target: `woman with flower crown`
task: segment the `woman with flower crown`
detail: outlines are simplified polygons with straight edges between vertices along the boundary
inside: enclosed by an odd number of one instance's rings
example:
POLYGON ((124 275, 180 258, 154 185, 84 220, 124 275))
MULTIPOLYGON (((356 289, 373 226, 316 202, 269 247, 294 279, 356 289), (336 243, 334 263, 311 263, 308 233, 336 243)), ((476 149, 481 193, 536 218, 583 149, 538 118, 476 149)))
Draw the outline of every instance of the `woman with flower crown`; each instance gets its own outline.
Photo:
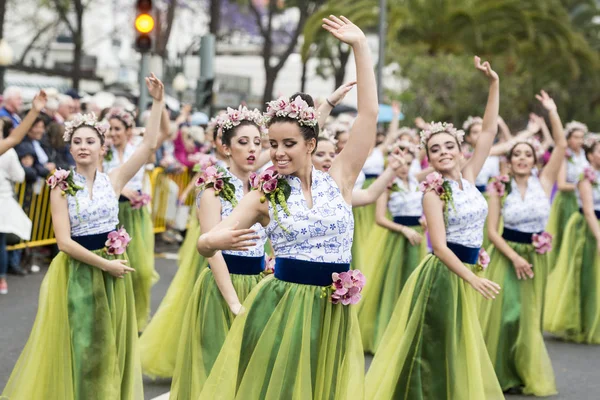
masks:
POLYGON ((550 234, 553 235, 553 248, 551 252, 551 270, 555 267, 562 244, 566 226, 571 216, 575 214, 580 207, 578 206, 577 187, 580 176, 583 171, 589 164, 583 145, 584 139, 588 132, 587 126, 577 121, 571 121, 565 125, 564 129, 567 140, 568 146, 562 168, 559 174, 557 185, 559 191, 556 195, 553 202, 547 229, 550 234))
POLYGON ((30 399, 53 399, 70 400, 143 399, 142 378, 138 352, 134 297, 131 275, 138 272, 127 265, 125 250, 131 238, 124 229, 115 230, 118 223, 118 197, 120 192, 155 150, 163 101, 163 85, 153 74, 145 80, 153 102, 147 129, 143 140, 134 153, 121 167, 108 174, 99 172, 97 168, 108 126, 97 121, 93 114, 79 115, 65 125, 65 140, 70 143, 70 151, 77 165, 72 171, 58 170, 46 181, 52 189, 50 197, 53 226, 60 252, 53 260, 41 286, 38 311, 29 339, 0 398, 13 400, 30 399))
POLYGON ((384 237, 373 237, 367 247, 372 255, 369 264, 373 265, 366 276, 370 283, 364 290, 364 298, 359 307, 358 314, 364 351, 375 354, 401 292, 408 278, 427 253, 427 243, 421 223, 422 212, 422 193, 419 189, 419 179, 408 171, 413 161, 418 154, 418 149, 409 142, 398 142, 395 147, 403 153, 404 163, 395 172, 395 178, 387 191, 377 200, 376 223, 384 229, 384 237), (390 221, 388 214, 392 217, 390 221))
MULTIPOLYGON (((266 232, 258 222, 253 227, 257 234, 251 238, 258 239, 256 244, 251 246, 246 243, 240 243, 232 249, 218 253, 208 258, 209 268, 201 272, 195 283, 186 308, 182 323, 179 327, 180 332, 170 399, 197 399, 216 359, 235 316, 240 311, 238 306, 265 275, 265 252, 266 232), (221 292, 231 295, 226 297, 221 292)), ((217 118, 217 126, 222 135, 222 142, 228 159, 229 169, 218 166, 207 167, 197 183, 201 191, 198 195, 198 213, 201 225, 205 231, 209 231, 230 214, 250 189, 250 178, 255 168, 256 158, 261 150, 261 133, 264 128, 264 119, 262 113, 256 109, 252 111, 243 106, 236 110, 231 109, 217 118)))
POLYGON ((600 344, 600 223, 600 136, 591 134, 584 142, 584 150, 590 165, 584 168, 577 186, 577 200, 580 208, 570 218, 564 230, 563 241, 555 267, 548 280, 547 291, 544 314, 544 329, 565 340, 579 343, 600 344))
POLYGON ((479 318, 489 354, 502 389, 511 393, 522 393, 538 396, 548 396, 557 393, 552 365, 544 343, 542 328, 543 305, 549 267, 549 251, 551 247, 551 236, 544 232, 550 212, 550 196, 562 164, 567 144, 555 102, 543 90, 537 97, 549 113, 555 145, 550 159, 539 175, 532 172, 537 164, 537 151, 529 141, 517 142, 506 155, 511 175, 494 177, 488 186, 489 203, 488 234, 493 245, 490 252, 490 263, 484 274, 490 280, 500 283, 503 289, 493 302, 479 301, 479 318), (502 216, 504 224, 503 233, 498 233, 499 221, 502 216))
POLYGON ((236 398, 269 400, 298 398, 327 399, 364 398, 364 359, 355 307, 351 305, 359 301, 364 279, 359 271, 350 271, 353 224, 351 202, 353 185, 375 139, 378 105, 372 63, 365 34, 347 18, 331 16, 323 20, 323 27, 335 37, 353 48, 357 70, 358 115, 345 148, 336 158, 328 173, 316 170, 310 160, 318 139, 317 117, 308 94, 270 102, 267 111, 272 160, 277 171, 259 175, 252 182, 255 189, 246 195, 230 215, 217 226, 200 236, 198 250, 206 256, 213 256, 220 251, 248 241, 254 233, 249 228, 258 222, 265 226, 276 256, 275 273, 261 281, 246 299, 242 308, 234 291, 222 286, 223 295, 238 313, 199 399, 232 399, 236 398))
POLYGON ((492 400, 504 398, 485 347, 477 316, 475 302, 477 293, 490 300, 499 293, 499 285, 479 276, 478 271, 485 262, 486 253, 482 251, 483 227, 487 211, 487 202, 475 186, 475 180, 490 151, 496 134, 499 103, 499 78, 488 63, 475 56, 475 67, 488 78, 490 87, 482 128, 473 156, 461 167, 461 143, 465 132, 457 130, 450 124, 434 123, 421 133, 421 142, 427 153, 430 165, 435 169, 420 186, 423 193, 423 209, 427 222, 434 254, 427 256, 411 275, 405 285, 366 377, 366 398, 371 399, 419 399, 492 400))
MULTIPOLYGON (((142 166, 124 188, 119 198, 119 221, 131 236, 132 240, 127 250, 130 266, 137 271, 132 277, 135 299, 137 325, 140 332, 144 330, 148 322, 150 310, 151 287, 157 282, 159 277, 155 269, 154 254, 154 230, 151 216, 147 206, 150 200, 150 196, 141 192, 145 175, 145 168, 142 166)), ((126 110, 112 107, 106 115, 106 119, 110 125, 109 134, 113 145, 107 151, 113 155, 108 161, 105 157, 103 164, 103 171, 109 174, 122 165, 136 152, 136 145, 132 140, 132 132, 135 127, 134 116, 126 110)))

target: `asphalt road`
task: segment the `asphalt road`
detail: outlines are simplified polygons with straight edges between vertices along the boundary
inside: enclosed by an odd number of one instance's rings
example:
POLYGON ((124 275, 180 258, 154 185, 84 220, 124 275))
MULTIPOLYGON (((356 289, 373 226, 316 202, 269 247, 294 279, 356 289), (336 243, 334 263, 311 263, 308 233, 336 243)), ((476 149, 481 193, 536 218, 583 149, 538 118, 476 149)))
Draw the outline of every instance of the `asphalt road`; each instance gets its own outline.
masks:
MULTIPOLYGON (((39 288, 47 268, 43 268, 40 273, 23 277, 16 277, 9 274, 9 294, 0 296, 0 388, 4 387, 14 365, 26 341, 35 318, 39 288)), ((600 346, 578 345, 559 341, 549 337, 546 341, 554 367, 560 394, 548 399, 581 400, 591 400, 600 399, 600 346)), ((155 311, 166 291, 176 271, 176 262, 170 259, 156 258, 157 269, 161 277, 160 281, 154 286, 152 296, 152 310, 155 311)), ((169 391, 170 381, 153 381, 145 379, 145 399, 150 400, 169 391)), ((510 399, 518 400, 528 398, 519 396, 506 396, 510 399)), ((367 357, 367 368, 371 358, 367 357)))

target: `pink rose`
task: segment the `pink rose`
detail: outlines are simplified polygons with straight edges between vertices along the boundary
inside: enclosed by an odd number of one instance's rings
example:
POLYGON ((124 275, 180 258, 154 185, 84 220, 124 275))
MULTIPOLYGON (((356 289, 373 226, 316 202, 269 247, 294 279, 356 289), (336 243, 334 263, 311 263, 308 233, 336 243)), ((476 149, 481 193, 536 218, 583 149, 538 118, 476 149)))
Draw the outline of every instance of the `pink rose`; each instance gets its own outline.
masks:
POLYGON ((263 184, 262 188, 265 193, 270 193, 275 191, 277 187, 277 179, 272 179, 268 181, 267 181, 263 184))
POLYGON ((243 115, 241 111, 236 109, 228 108, 227 110, 227 114, 229 119, 235 127, 236 126, 240 123, 240 122, 243 117, 243 115))
POLYGON ((490 258, 488 254, 484 248, 481 248, 479 253, 478 260, 478 265, 482 267, 484 269, 486 269, 489 264, 490 260, 490 258))

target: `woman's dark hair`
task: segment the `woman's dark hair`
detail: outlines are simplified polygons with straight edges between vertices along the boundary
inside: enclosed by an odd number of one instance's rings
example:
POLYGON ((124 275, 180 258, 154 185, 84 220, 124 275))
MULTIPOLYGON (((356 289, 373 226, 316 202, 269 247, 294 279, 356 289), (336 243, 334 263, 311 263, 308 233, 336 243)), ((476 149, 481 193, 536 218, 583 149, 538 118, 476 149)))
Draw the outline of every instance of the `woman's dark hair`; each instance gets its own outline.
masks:
POLYGON ((339 136, 345 133, 348 133, 349 135, 349 131, 347 130, 337 130, 334 135, 334 138, 337 140, 339 140, 339 136))
MULTIPOLYGON (((232 128, 227 130, 223 129, 222 132, 222 143, 227 146, 231 146, 231 142, 237 131, 237 129, 243 126, 252 126, 256 127, 259 131, 260 134, 260 129, 258 125, 251 121, 247 120, 243 120, 236 126, 232 127, 232 128)), ((216 140, 216 135, 215 138, 216 140)))
POLYGON ((7 138, 10 134, 13 129, 14 124, 13 124, 12 120, 8 117, 2 117, 0 119, 2 122, 2 130, 3 138, 7 138))
POLYGON ((40 122, 42 122, 44 125, 45 128, 46 124, 46 119, 41 116, 36 117, 36 118, 31 126, 30 130, 37 124, 40 122))
POLYGON ((600 143, 598 140, 593 140, 589 142, 591 143, 585 143, 585 141, 583 147, 585 154, 586 158, 589 162, 589 156, 593 153, 595 149, 600 143))
POLYGON ((100 121, 104 120, 106 116, 111 109, 110 107, 106 107, 101 111, 99 116, 98 117, 98 121, 100 121))
POLYGON ((47 136, 50 146, 58 150, 61 150, 67 146, 64 140, 64 136, 65 128, 63 124, 55 123, 51 123, 48 127, 47 136))
POLYGON ((509 163, 511 162, 515 148, 519 145, 522 144, 529 146, 532 152, 534 160, 534 167, 538 162, 537 153, 534 147, 531 143, 527 142, 519 142, 512 146, 511 148, 507 155, 507 159, 509 163))
MULTIPOLYGON (((301 133, 303 137, 306 141, 313 139, 317 140, 319 135, 319 127, 317 123, 313 126, 300 125, 297 119, 288 117, 280 117, 276 116, 271 119, 268 124, 268 127, 275 123, 284 122, 293 122, 297 123, 300 129, 301 133)), ((309 95, 305 93, 298 92, 289 97, 289 101, 293 101, 296 97, 300 96, 309 106, 314 108, 314 102, 313 98, 309 95)))

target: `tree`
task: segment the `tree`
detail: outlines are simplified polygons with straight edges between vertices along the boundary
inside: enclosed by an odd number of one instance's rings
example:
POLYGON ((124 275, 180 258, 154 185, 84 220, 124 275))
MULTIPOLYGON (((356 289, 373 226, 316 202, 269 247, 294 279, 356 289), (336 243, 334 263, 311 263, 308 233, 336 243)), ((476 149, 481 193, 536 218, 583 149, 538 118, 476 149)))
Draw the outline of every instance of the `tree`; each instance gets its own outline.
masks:
POLYGON ((286 2, 284 7, 278 0, 265 0, 265 7, 258 6, 254 0, 247 0, 247 5, 254 16, 256 24, 262 38, 262 54, 265 73, 265 85, 263 93, 263 104, 269 101, 273 98, 274 85, 278 75, 285 63, 296 47, 298 39, 306 21, 311 14, 315 13, 325 0, 298 0, 286 2), (298 20, 294 26, 284 26, 277 30, 274 25, 274 19, 286 9, 284 8, 296 8, 299 13, 298 20), (277 47, 281 47, 283 50, 277 51, 277 47), (280 39, 285 37, 285 41, 280 39), (273 59, 277 60, 275 63, 273 59))
POLYGON ((83 53, 83 16, 88 3, 84 5, 83 0, 52 0, 60 19, 68 29, 72 37, 74 45, 72 68, 72 85, 74 89, 78 91, 81 78, 81 64, 83 53), (73 23, 68 15, 73 11, 74 13, 75 20, 73 23))

